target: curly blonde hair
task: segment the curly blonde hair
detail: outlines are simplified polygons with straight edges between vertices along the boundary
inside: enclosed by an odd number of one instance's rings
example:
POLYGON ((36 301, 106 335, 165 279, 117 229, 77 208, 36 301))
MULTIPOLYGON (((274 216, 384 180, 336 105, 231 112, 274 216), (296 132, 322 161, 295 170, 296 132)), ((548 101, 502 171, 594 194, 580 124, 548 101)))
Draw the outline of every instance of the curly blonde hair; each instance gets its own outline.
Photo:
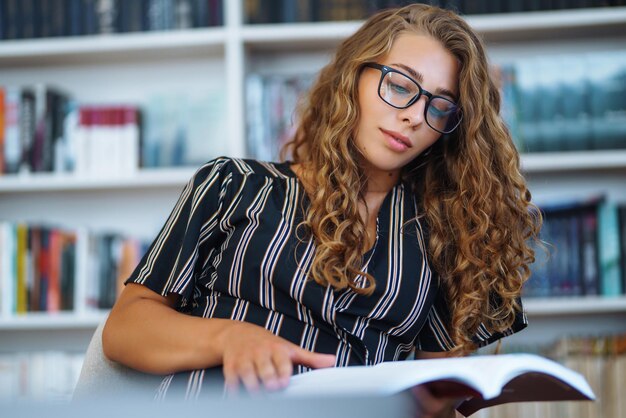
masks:
POLYGON ((318 283, 340 289, 350 288, 361 294, 370 294, 375 286, 375 278, 361 270, 367 239, 366 225, 359 214, 359 202, 363 203, 366 180, 359 162, 363 159, 353 141, 360 115, 357 88, 360 73, 365 63, 378 60, 388 54, 395 39, 404 32, 428 35, 441 43, 460 63, 459 86, 459 104, 463 111, 463 121, 456 131, 443 137, 431 147, 431 151, 418 157, 403 170, 403 178, 411 183, 418 198, 421 216, 426 220, 429 231, 428 249, 431 265, 439 275, 451 312, 450 335, 455 343, 454 352, 467 353, 477 348, 472 339, 482 322, 492 333, 510 328, 520 308, 518 300, 523 284, 530 275, 529 265, 535 260, 530 241, 536 239, 541 223, 540 213, 530 200, 530 194, 520 170, 519 155, 499 114, 500 94, 491 78, 483 44, 466 22, 453 12, 421 4, 414 4, 402 8, 385 10, 374 15, 354 34, 341 44, 331 62, 322 69, 316 81, 298 110, 299 122, 294 138, 283 151, 290 153, 293 161, 303 167, 304 183, 311 202, 304 224, 316 240, 317 251, 309 275, 318 283))

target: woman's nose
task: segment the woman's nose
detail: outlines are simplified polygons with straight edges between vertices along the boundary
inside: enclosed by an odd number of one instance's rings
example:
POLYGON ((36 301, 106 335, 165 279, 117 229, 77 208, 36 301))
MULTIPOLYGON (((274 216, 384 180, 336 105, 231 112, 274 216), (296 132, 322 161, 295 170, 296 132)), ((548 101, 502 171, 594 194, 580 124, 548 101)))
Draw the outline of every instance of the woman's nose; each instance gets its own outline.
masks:
POLYGON ((425 121, 425 109, 427 105, 428 99, 425 95, 421 95, 413 104, 406 108, 400 110, 400 116, 403 122, 408 122, 410 126, 414 127, 418 126, 425 121))

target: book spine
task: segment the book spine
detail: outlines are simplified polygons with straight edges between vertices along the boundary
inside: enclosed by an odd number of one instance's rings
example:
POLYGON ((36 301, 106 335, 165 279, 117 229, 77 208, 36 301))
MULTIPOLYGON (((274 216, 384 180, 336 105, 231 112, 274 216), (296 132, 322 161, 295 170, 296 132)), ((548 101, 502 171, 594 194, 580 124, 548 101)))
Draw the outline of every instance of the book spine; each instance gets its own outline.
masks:
POLYGON ((16 300, 17 268, 16 264, 17 258, 17 232, 13 223, 5 222, 0 222, 0 241, 1 245, 0 250, 0 280, 2 303, 0 314, 6 317, 16 312, 16 300))
POLYGON ((620 264, 620 243, 618 219, 617 208, 615 204, 606 200, 600 205, 599 212, 599 242, 601 295, 606 296, 616 296, 622 294, 620 264))
POLYGON ((4 39, 11 40, 22 38, 22 32, 23 24, 21 18, 21 7, 22 5, 21 0, 5 0, 4 2, 0 2, 4 4, 4 15, 6 24, 4 29, 5 33, 4 39))
POLYGON ((42 311, 47 311, 48 307, 48 294, 50 282, 51 264, 51 257, 52 257, 50 245, 50 228, 45 226, 41 228, 41 253, 39 262, 40 266, 40 287, 39 296, 37 302, 38 309, 42 311))
POLYGON ((518 85, 518 100, 515 105, 519 111, 519 127, 520 139, 524 145, 523 152, 535 152, 540 149, 539 144, 538 118, 537 112, 540 95, 536 88, 537 80, 535 69, 535 65, 532 61, 516 62, 516 70, 518 85))
POLYGON ((50 253, 49 276, 49 285, 47 293, 47 312, 58 312, 60 309, 60 284, 61 266, 60 259, 62 240, 61 232, 55 229, 51 229, 49 237, 49 249, 50 253))
POLYGON ((20 125, 21 94, 19 89, 15 87, 5 87, 5 124, 4 135, 5 139, 4 158, 4 173, 17 173, 19 169, 22 153, 20 125))
POLYGON ((41 237, 40 228, 33 224, 29 229, 29 249, 30 255, 27 263, 30 268, 30 273, 28 283, 28 311, 40 311, 39 306, 41 275, 40 269, 41 247, 41 237))
POLYGON ((27 239, 27 232, 28 230, 26 225, 19 223, 16 228, 16 288, 16 313, 25 313, 27 310, 27 247, 28 244, 27 239))
POLYGON ((30 150, 30 156, 31 168, 32 172, 50 171, 47 166, 52 154, 49 122, 48 117, 49 110, 51 103, 51 99, 46 86, 42 84, 38 84, 33 87, 34 97, 34 134, 32 138, 32 144, 30 150))
POLYGON ((83 34, 88 35, 97 34, 99 29, 98 10, 98 0, 83 0, 83 9, 82 7, 83 14, 83 34))
POLYGON ((5 163, 5 146, 6 140, 5 138, 6 134, 6 105, 5 88, 2 86, 0 86, 0 175, 6 172, 5 163))
POLYGON ((175 16, 174 21, 174 28, 179 30, 192 28, 194 26, 192 18, 192 6, 189 0, 176 0, 173 7, 175 16))
POLYGON ((84 34, 83 4, 83 0, 66 0, 65 5, 65 14, 64 35, 69 36, 79 36, 84 34))
POLYGON ((24 172, 32 172, 32 153, 33 141, 35 133, 35 95, 31 88, 24 88, 21 92, 19 117, 20 127, 20 143, 21 155, 19 165, 19 171, 24 172))
POLYGON ((582 265, 583 277, 583 293, 586 295, 596 295, 600 294, 598 267, 598 254, 597 231, 597 211, 587 211, 581 215, 581 234, 582 238, 581 243, 582 265))
MULTIPOLYGON (((35 0, 20 0, 21 6, 20 12, 21 12, 19 19, 20 19, 21 32, 20 39, 30 39, 42 36, 44 30, 47 30, 47 21, 40 21, 38 12, 39 8, 35 7, 35 0)), ((47 7, 46 0, 42 0, 42 4, 38 6, 47 7)))
POLYGON ((63 243, 61 251, 61 263, 60 286, 60 309, 66 311, 73 311, 75 306, 74 294, 75 280, 76 276, 75 271, 76 237, 74 233, 68 232, 67 231, 63 233, 63 243))
POLYGON ((626 205, 621 205, 619 208, 619 223, 620 227, 619 231, 621 256, 621 279, 622 293, 626 295, 626 205))

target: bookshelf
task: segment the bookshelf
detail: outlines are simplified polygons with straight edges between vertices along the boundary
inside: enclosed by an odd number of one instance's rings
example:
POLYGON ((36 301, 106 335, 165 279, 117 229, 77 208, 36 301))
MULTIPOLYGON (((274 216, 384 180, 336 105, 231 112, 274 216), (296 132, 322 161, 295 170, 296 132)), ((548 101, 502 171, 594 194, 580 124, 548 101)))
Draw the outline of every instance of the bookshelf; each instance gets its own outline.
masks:
POLYGON ((31 313, 24 315, 17 315, 9 317, 4 317, 0 319, 0 331, 9 331, 13 330, 30 331, 36 331, 44 329, 53 330, 69 330, 73 329, 78 330, 85 329, 92 332, 96 326, 106 318, 108 311, 96 311, 83 314, 77 314, 65 312, 53 313, 31 313))
MULTIPOLYGON (((177 31, 10 41, 0 42, 0 77, 5 85, 22 85, 44 82, 64 87, 81 102, 141 102, 161 91, 187 91, 214 86, 227 86, 225 117, 228 138, 207 138, 207 146, 216 146, 215 154, 245 157, 245 77, 250 73, 315 71, 323 66, 335 45, 358 28, 361 22, 338 22, 250 25, 242 23, 243 1, 224 1, 225 15, 223 27, 177 31)), ((130 177, 110 178, 50 174, 0 176, 0 210, 3 220, 45 222, 104 230, 122 231, 147 239, 152 238, 161 226, 185 183, 194 172, 193 168, 142 170, 130 177)), ((505 62, 509 59, 551 53, 623 50, 626 39, 626 6, 577 10, 470 16, 467 20, 484 35, 493 62, 505 62)), ((614 201, 626 202, 626 151, 591 151, 523 155, 523 166, 536 199, 584 196, 606 192, 614 201)), ((64 348, 79 352, 84 350, 94 329, 107 313, 91 314, 28 315, 0 318, 0 353, 64 348)), ((626 332, 626 298, 587 298, 527 300, 526 304, 532 327, 520 335, 526 339, 544 341, 554 338, 553 328, 576 323, 582 333, 601 329, 626 332)))
POLYGON ((172 58, 184 56, 192 56, 200 54, 224 54, 226 32, 221 28, 207 28, 205 29, 191 29, 183 31, 157 32, 148 32, 105 35, 91 35, 76 37, 46 38, 27 40, 8 40, 0 42, 0 61, 3 66, 12 66, 42 64, 57 64, 69 61, 82 62, 93 60, 104 61, 122 61, 132 56, 141 59, 158 55, 163 58, 172 58))
POLYGON ((164 168, 160 169, 148 169, 140 170, 134 176, 116 177, 110 178, 93 176, 89 177, 80 177, 73 174, 57 174, 37 173, 26 175, 6 175, 0 179, 0 192, 5 194, 14 193, 19 194, 50 191, 80 191, 112 189, 133 189, 175 187, 183 187, 193 174, 195 170, 194 168, 164 168))

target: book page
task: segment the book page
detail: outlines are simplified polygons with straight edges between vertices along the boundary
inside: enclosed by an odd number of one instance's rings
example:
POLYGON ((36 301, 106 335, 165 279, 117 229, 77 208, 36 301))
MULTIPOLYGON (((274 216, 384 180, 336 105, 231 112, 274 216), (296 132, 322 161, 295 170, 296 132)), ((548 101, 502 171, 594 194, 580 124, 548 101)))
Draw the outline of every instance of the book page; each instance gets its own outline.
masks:
POLYGON ((594 399, 594 395, 584 378, 579 374, 557 363, 535 355, 525 354, 510 354, 490 356, 473 356, 461 358, 417 360, 381 363, 375 366, 355 366, 343 368, 320 369, 293 377, 284 395, 306 396, 387 395, 402 391, 419 384, 438 381, 451 381, 461 383, 480 393, 483 399, 494 399, 500 395, 503 387, 508 391, 507 395, 514 400, 515 396, 530 397, 532 401, 538 396, 543 396, 549 399, 564 399, 594 399), (523 374, 529 374, 533 383, 528 385, 516 381, 507 387, 508 382, 523 374), (533 390, 543 384, 552 391, 533 390), (557 388, 566 384, 568 390, 565 394, 557 388), (547 379, 548 375, 554 378, 547 379))

